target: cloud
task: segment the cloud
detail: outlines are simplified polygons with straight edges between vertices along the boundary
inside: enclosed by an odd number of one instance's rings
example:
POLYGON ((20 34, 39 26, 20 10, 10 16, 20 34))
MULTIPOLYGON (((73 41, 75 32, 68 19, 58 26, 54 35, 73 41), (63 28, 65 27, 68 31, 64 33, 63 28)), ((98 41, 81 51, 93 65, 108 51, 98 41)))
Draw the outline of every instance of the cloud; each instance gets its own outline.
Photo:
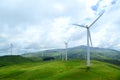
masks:
POLYGON ((120 25, 119 22, 119 15, 117 14, 120 14, 120 12, 117 7, 118 7, 118 2, 117 4, 107 11, 105 13, 102 18, 103 19, 99 19, 102 21, 98 21, 101 23, 97 24, 98 27, 96 27, 95 34, 93 34, 93 41, 94 39, 97 44, 95 45, 97 46, 110 48, 113 48, 119 50, 119 48, 115 46, 118 46, 120 43, 119 36, 120 32, 118 31, 120 28, 118 26, 120 25))
POLYGON ((69 40, 70 40, 69 44, 69 48, 70 47, 81 45, 86 45, 86 29, 85 29, 71 25, 74 23, 86 25, 87 24, 88 25, 96 19, 103 10, 105 10, 105 12, 103 16, 91 27, 91 31, 93 43, 94 46, 101 47, 106 47, 113 48, 119 50, 119 41, 120 43, 119 36, 119 27, 120 23, 119 16, 120 12, 119 9, 119 5, 120 1, 116 0, 93 0, 95 1, 87 0, 70 0, 72 1, 66 0, 58 0, 60 1, 52 0, 36 0, 38 1, 32 0, 1 0, 0 3, 0 45, 1 43, 0 49, 8 48, 9 44, 13 42, 15 53, 20 53, 32 51, 36 51, 40 50, 41 46, 43 46, 47 48, 63 48, 64 46, 64 41, 69 40))

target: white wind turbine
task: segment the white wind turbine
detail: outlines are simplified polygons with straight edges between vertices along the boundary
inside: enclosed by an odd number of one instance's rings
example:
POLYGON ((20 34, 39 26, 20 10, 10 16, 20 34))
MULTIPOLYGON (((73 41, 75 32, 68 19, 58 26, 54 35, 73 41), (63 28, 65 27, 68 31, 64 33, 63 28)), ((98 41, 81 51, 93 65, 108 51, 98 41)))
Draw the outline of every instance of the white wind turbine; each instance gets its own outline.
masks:
POLYGON ((91 33, 90 35, 90 30, 89 30, 92 25, 102 16, 104 12, 100 15, 100 16, 93 21, 88 27, 88 25, 84 25, 74 24, 72 25, 78 26, 84 28, 88 29, 87 30, 87 67, 89 70, 90 66, 90 50, 89 46, 90 46, 89 42, 90 42, 92 46, 91 33))
POLYGON ((69 40, 65 41, 64 40, 65 48, 66 48, 65 53, 65 59, 67 62, 68 58, 68 46, 69 40))
POLYGON ((42 58, 46 55, 44 55, 44 50, 45 48, 42 44, 41 48, 42 52, 41 56, 42 58))
POLYGON ((13 54, 13 44, 11 42, 10 46, 10 50, 12 56, 13 54))
POLYGON ((68 42, 64 42, 66 50, 65 53, 65 59, 67 62, 68 58, 68 51, 67 50, 68 46, 68 42))

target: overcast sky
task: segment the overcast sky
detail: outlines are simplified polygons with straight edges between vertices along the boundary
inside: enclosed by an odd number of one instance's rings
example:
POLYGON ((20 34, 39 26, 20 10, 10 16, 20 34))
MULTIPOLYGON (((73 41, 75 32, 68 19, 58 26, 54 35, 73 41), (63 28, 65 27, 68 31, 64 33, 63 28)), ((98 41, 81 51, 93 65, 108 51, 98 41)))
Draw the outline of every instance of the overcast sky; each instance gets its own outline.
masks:
POLYGON ((86 29, 71 25, 75 23, 85 25, 90 25, 104 10, 105 12, 101 18, 90 28, 90 30, 92 37, 93 47, 111 48, 113 49, 120 50, 120 0, 0 0, 0 53, 1 55, 5 54, 9 54, 9 50, 11 42, 13 45, 14 50, 14 54, 16 54, 22 52, 38 51, 41 49, 46 48, 64 48, 64 41, 70 40, 69 41, 69 47, 79 46, 82 45, 86 45, 86 29))

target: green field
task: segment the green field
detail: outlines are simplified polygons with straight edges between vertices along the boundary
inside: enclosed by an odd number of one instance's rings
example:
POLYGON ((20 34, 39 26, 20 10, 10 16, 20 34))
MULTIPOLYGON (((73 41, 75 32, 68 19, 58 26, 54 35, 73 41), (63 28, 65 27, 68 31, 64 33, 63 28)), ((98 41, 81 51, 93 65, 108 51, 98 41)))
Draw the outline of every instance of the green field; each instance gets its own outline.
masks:
POLYGON ((0 80, 120 80, 120 67, 111 64, 98 61, 92 61, 91 64, 92 67, 88 71, 86 68, 86 62, 83 60, 72 60, 68 61, 48 61, 34 62, 19 64, 6 66, 0 67, 0 80))

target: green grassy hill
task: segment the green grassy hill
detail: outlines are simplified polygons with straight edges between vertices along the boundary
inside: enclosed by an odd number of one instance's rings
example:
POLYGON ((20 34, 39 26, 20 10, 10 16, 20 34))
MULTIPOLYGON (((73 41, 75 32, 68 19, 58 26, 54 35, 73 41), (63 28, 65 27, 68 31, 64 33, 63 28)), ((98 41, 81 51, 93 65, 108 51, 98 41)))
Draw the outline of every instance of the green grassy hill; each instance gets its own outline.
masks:
POLYGON ((5 56, 0 56, 0 67, 9 65, 18 64, 29 62, 33 62, 33 60, 27 58, 17 55, 9 55, 5 56))
POLYGON ((91 66, 92 66, 89 71, 88 69, 87 71, 86 66, 86 61, 82 60, 72 60, 68 61, 47 61, 41 62, 21 64, 5 66, 4 67, 0 67, 0 80, 120 80, 120 67, 118 66, 103 62, 93 60, 92 62, 91 60, 91 66))

